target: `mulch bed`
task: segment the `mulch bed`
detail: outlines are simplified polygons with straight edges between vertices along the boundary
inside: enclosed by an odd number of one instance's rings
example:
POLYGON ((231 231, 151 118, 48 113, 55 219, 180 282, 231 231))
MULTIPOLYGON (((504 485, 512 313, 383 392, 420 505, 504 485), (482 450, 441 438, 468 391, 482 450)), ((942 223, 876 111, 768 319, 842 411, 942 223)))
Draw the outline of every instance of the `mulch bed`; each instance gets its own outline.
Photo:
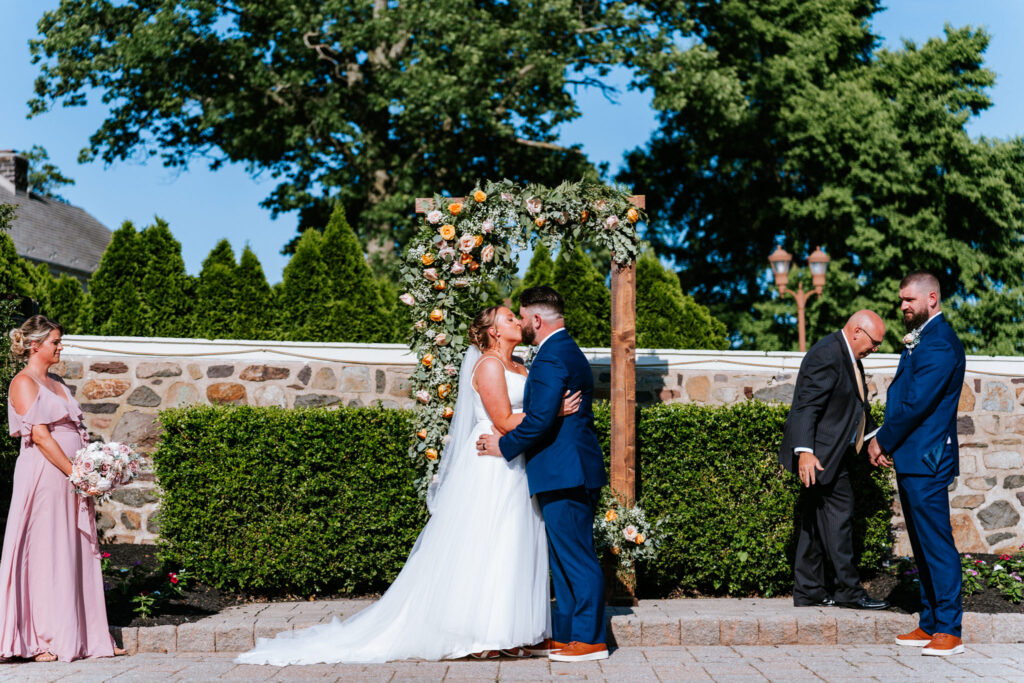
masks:
MULTIPOLYGON (((191 580, 182 599, 173 599, 164 605, 159 614, 148 618, 140 618, 133 613, 129 596, 121 596, 115 589, 107 592, 108 621, 113 626, 150 626, 185 623, 202 619, 230 606, 258 602, 275 602, 317 599, 338 599, 352 596, 337 594, 318 595, 313 597, 288 594, 266 595, 220 590, 191 580)), ((891 610, 900 613, 912 613, 921 609, 917 590, 902 585, 897 576, 887 573, 880 573, 863 582, 871 597, 888 599, 892 604, 891 610)), ((111 554, 110 561, 114 568, 131 566, 137 563, 153 574, 154 586, 163 580, 154 545, 104 544, 100 549, 111 554)), ((986 613, 1024 613, 1024 603, 1013 604, 1006 600, 997 589, 988 589, 983 592, 965 597, 963 603, 964 611, 986 613)), ((998 559, 996 555, 973 555, 992 563, 998 559)))

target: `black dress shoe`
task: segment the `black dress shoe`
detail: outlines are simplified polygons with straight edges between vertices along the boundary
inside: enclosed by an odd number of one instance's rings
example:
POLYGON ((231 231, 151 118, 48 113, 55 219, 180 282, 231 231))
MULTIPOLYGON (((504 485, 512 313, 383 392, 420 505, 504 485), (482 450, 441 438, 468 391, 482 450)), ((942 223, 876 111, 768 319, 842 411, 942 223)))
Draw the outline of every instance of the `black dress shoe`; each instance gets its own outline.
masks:
POLYGON ((826 597, 818 601, 795 604, 795 606, 800 607, 818 606, 823 607, 830 607, 835 606, 835 602, 831 597, 826 597))
POLYGON ((891 605, 886 601, 873 599, 865 595, 852 602, 842 602, 838 603, 841 607, 854 609, 875 610, 882 610, 887 608, 891 605))

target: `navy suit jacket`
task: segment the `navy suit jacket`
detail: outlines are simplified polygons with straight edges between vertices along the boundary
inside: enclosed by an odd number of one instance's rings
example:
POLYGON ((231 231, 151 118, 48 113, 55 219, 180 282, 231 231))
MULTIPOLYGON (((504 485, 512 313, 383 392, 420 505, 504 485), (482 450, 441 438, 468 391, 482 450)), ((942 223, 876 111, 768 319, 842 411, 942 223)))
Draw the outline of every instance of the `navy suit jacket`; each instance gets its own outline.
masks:
POLYGON ((524 419, 516 428, 500 438, 499 447, 503 456, 509 461, 521 453, 525 454, 527 476, 530 494, 582 486, 591 489, 599 488, 607 482, 602 451, 596 433, 592 408, 594 384, 591 368, 585 356, 566 331, 558 331, 545 341, 532 362, 524 391, 524 419), (565 390, 582 391, 580 408, 574 415, 559 416, 565 390))
POLYGON ((943 314, 935 317, 923 328, 918 345, 912 351, 904 349, 895 375, 888 390, 884 422, 876 437, 883 452, 892 455, 897 474, 931 475, 936 473, 943 458, 952 457, 954 475, 958 475, 957 410, 965 373, 965 350, 943 314))

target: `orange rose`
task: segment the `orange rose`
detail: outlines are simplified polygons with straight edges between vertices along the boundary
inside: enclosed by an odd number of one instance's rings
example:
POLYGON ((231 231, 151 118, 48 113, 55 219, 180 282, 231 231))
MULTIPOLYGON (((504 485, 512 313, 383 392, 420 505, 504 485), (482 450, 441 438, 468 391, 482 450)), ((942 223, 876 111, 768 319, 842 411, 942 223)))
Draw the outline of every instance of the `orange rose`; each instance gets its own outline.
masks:
POLYGON ((440 309, 433 309, 429 315, 430 319, 435 322, 441 322, 444 317, 444 312, 440 309))
POLYGON ((587 210, 583 210, 585 211, 582 211, 580 221, 582 222, 586 222, 589 216, 589 212, 587 210))
POLYGON ((621 549, 617 546, 613 546, 610 548, 610 552, 614 555, 619 555, 621 549))
POLYGON ((476 271, 480 268, 480 264, 478 262, 474 261, 467 266, 471 272, 475 272, 476 271))
POLYGON ((639 544, 643 544, 645 539, 644 538, 643 534, 638 533, 636 537, 635 538, 635 543, 639 544))
POLYGON ((628 220, 632 223, 638 222, 639 216, 639 212, 634 208, 630 208, 627 212, 626 216, 628 220))
POLYGON ((425 450, 425 455, 427 459, 432 460, 438 460, 438 451, 433 448, 429 448, 425 450))
POLYGON ((446 240, 451 240, 455 238, 456 232, 454 225, 450 224, 444 224, 439 231, 442 238, 446 240))
POLYGON ((424 440, 427 438, 427 430, 424 428, 422 428, 416 432, 416 435, 419 439, 424 440))
POLYGON ((425 354, 421 360, 421 362, 425 367, 430 368, 432 365, 434 358, 432 354, 428 353, 429 354, 425 354))
POLYGON ((433 264, 435 260, 434 254, 427 252, 422 255, 421 260, 424 266, 429 266, 433 264))
POLYGON ((471 254, 466 253, 461 255, 460 259, 460 263, 464 264, 468 264, 472 262, 473 258, 471 254))
POLYGON ((450 204, 448 208, 449 212, 453 215, 457 215, 461 212, 462 208, 462 204, 457 202, 450 204))
POLYGON ((449 393, 451 388, 449 384, 443 384, 438 387, 437 391, 439 398, 443 399, 447 397, 449 393))
POLYGON ((481 203, 485 201, 487 197, 486 193, 480 190, 476 190, 473 195, 473 199, 478 203, 481 203))
POLYGON ((535 223, 537 227, 542 228, 545 224, 546 221, 544 217, 539 217, 535 219, 535 223))
POLYGON ((483 236, 478 234, 474 236, 474 246, 476 247, 480 247, 483 243, 483 236))
POLYGON ((614 521, 618 517, 617 513, 613 510, 609 509, 606 513, 605 520, 609 522, 614 521))
POLYGON ((433 289, 439 291, 444 291, 446 288, 446 284, 444 280, 439 280, 433 285, 433 289))
POLYGON ((454 410, 450 407, 445 407, 442 416, 445 419, 451 419, 454 414, 454 410))

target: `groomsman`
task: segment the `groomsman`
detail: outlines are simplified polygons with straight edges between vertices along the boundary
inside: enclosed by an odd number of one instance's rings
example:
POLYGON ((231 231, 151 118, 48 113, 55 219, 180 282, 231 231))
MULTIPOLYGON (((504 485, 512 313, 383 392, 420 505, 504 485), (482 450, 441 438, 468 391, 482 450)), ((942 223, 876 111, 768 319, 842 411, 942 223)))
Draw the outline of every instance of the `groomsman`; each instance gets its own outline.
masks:
POLYGON ((861 585, 854 560, 852 530, 854 498, 849 469, 851 459, 857 456, 874 429, 861 360, 877 349, 884 337, 885 327, 880 317, 869 310, 861 310, 851 316, 843 328, 819 341, 805 355, 798 374, 791 409, 787 419, 779 459, 784 468, 798 475, 803 485, 799 502, 800 528, 794 566, 794 604, 798 606, 833 605, 863 609, 885 609, 889 603, 870 598, 861 585), (826 556, 834 571, 836 584, 832 596, 826 588, 824 560, 826 556))
POLYGON ((941 299, 939 282, 930 272, 914 271, 901 280, 899 294, 907 334, 898 368, 888 391, 884 423, 868 450, 872 465, 895 466, 902 509, 917 568, 922 606, 918 628, 895 639, 901 645, 922 647, 925 655, 950 655, 964 652, 960 629, 962 616, 960 559, 953 538, 947 489, 959 473, 956 415, 965 372, 965 351, 940 309, 941 299))

